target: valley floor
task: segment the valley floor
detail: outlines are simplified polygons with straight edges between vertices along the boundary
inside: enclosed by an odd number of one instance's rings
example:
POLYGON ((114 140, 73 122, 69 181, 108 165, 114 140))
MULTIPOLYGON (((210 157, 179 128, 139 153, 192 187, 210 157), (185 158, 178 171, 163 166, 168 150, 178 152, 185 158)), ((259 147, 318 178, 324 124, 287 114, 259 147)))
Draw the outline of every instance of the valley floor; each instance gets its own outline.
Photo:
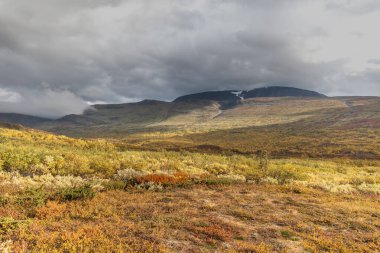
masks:
POLYGON ((243 183, 224 185, 192 185, 185 187, 168 188, 160 191, 152 191, 132 189, 128 191, 112 190, 99 193, 92 199, 68 201, 50 201, 34 210, 33 219, 26 209, 21 209, 16 206, 4 206, 0 208, 0 217, 14 217, 1 222, 2 247, 11 249, 15 252, 380 252, 380 201, 376 194, 355 194, 333 193, 308 187, 284 185, 260 185, 243 183))

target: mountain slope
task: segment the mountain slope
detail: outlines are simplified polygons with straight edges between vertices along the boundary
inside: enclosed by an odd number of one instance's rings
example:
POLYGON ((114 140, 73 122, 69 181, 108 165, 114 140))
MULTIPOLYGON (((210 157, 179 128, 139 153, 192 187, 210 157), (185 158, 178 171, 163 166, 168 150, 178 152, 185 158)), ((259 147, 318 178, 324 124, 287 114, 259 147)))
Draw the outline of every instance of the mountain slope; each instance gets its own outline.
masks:
POLYGON ((3 114, 3 121, 0 114, 0 121, 21 124, 34 128, 75 137, 123 137, 138 133, 165 132, 169 133, 188 132, 204 132, 254 126, 264 126, 276 124, 283 124, 297 121, 308 118, 325 110, 334 110, 351 106, 342 98, 329 98, 316 92, 287 87, 270 87, 268 88, 261 88, 249 91, 236 91, 232 90, 222 91, 212 91, 187 95, 178 98, 171 102, 148 100, 135 103, 95 105, 80 115, 68 115, 57 120, 48 120, 30 116, 20 115, 13 116, 3 114))
POLYGON ((164 133, 178 134, 182 132, 203 133, 217 130, 276 125, 280 125, 314 118, 320 116, 318 121, 311 121, 312 125, 320 122, 324 124, 328 122, 349 124, 348 119, 352 119, 361 124, 378 124, 378 119, 375 112, 371 108, 380 101, 378 98, 371 99, 365 98, 327 98, 283 97, 272 97, 268 98, 253 98, 241 100, 236 106, 224 110, 219 102, 207 100, 194 101, 137 103, 112 106, 104 105, 94 110, 88 111, 82 115, 70 115, 58 120, 38 125, 39 129, 77 137, 124 137, 132 134, 157 132, 164 133), (334 119, 343 108, 348 117, 341 117, 334 119), (331 111, 333 116, 324 119, 325 112, 331 111), (363 113, 359 113, 362 109, 363 113))
POLYGON ((268 87, 253 89, 255 90, 245 91, 241 94, 245 98, 267 97, 315 97, 319 98, 328 97, 324 95, 314 91, 306 90, 292 87, 272 86, 273 87, 268 87))
POLYGON ((227 109, 237 105, 241 99, 241 98, 236 95, 236 91, 229 90, 227 91, 211 91, 199 93, 191 94, 179 97, 172 102, 191 102, 195 103, 198 101, 204 100, 215 101, 219 103, 221 105, 222 109, 227 109))
POLYGON ((90 109, 86 110, 82 115, 68 115, 57 120, 40 124, 37 128, 53 132, 77 137, 88 136, 104 136, 108 133, 115 135, 124 134, 145 128, 150 124, 161 121, 166 118, 167 113, 172 103, 152 100, 145 100, 137 103, 115 104, 107 104, 95 105, 90 109))
POLYGON ((30 127, 34 127, 50 121, 52 120, 44 118, 43 118, 35 116, 26 115, 13 113, 0 113, 0 122, 14 124, 18 124, 30 127))
POLYGON ((168 137, 164 135, 160 138, 144 139, 142 135, 134 135, 127 137, 126 141, 133 141, 134 145, 142 149, 153 149, 188 150, 198 152, 246 154, 259 154, 264 150, 270 153, 270 157, 291 157, 350 158, 376 160, 380 159, 380 98, 360 97, 343 97, 339 98, 322 99, 276 98, 262 98, 254 99, 250 105, 238 107, 224 112, 213 120, 199 124, 193 129, 191 125, 184 128, 196 130, 183 135, 179 134, 168 137))

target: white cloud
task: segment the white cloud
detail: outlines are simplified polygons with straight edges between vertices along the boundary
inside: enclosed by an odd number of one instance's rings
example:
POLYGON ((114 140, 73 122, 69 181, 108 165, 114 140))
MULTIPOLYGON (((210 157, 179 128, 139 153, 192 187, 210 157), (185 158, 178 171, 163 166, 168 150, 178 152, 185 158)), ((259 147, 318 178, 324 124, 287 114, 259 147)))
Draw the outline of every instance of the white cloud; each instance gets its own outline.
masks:
POLYGON ((20 101, 21 99, 21 98, 20 94, 16 92, 10 91, 8 89, 4 89, 0 88, 0 103, 3 102, 12 103, 16 103, 20 101))
POLYGON ((10 91, 4 93, 0 89, 0 107, 2 111, 12 113, 18 113, 51 118, 56 118, 61 117, 67 114, 81 114, 88 106, 81 98, 68 91, 60 91, 48 89, 43 90, 23 90, 21 94, 10 91), (11 99, 1 99, 3 94, 11 94, 11 99), (13 99, 15 97, 18 99, 13 99))

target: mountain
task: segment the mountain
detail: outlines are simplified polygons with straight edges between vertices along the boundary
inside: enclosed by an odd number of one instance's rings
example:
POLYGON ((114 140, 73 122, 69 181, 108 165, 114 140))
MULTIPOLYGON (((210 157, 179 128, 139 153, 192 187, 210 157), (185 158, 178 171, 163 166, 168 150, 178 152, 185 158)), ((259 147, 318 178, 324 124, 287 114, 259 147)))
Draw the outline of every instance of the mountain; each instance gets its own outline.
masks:
POLYGON ((216 101, 221 104, 222 109, 227 109, 235 106, 239 104, 242 99, 256 98, 261 97, 298 97, 321 98, 326 98, 327 96, 314 91, 307 90, 291 87, 275 86, 269 87, 259 88, 247 91, 228 90, 224 91, 210 91, 192 94, 181 96, 174 100, 174 102, 181 102, 185 101, 192 102, 203 100, 209 100, 216 101))
POLYGON ((258 88, 256 89, 242 92, 242 96, 245 98, 267 97, 316 97, 321 98, 326 97, 328 97, 324 95, 314 91, 307 90, 291 87, 273 86, 271 87, 258 88))
POLYGON ((252 90, 246 91, 229 90, 223 91, 210 91, 185 95, 177 98, 173 102, 186 101, 210 100, 217 101, 223 103, 238 101, 242 99, 261 97, 313 97, 326 98, 327 96, 314 91, 306 90, 292 87, 276 86, 269 87, 257 88, 252 90))
POLYGON ((134 134, 157 133, 186 133, 193 132, 200 133, 220 130, 277 125, 283 125, 319 117, 319 115, 335 115, 325 119, 321 116, 318 121, 311 124, 316 124, 322 121, 331 124, 352 126, 356 125, 365 126, 369 125, 374 126, 380 125, 378 115, 375 111, 380 102, 380 98, 342 97, 328 97, 316 92, 288 87, 269 87, 245 91, 230 90, 224 91, 211 91, 186 95, 179 97, 171 102, 152 100, 145 100, 135 103, 95 105, 80 115, 68 115, 56 120, 45 119, 26 115, 10 114, 0 114, 0 122, 18 124, 59 134, 77 137, 126 137, 134 134), (346 120, 339 116, 345 112, 346 120), (348 123, 347 119, 352 119, 352 123, 348 123))
POLYGON ((241 97, 237 96, 238 91, 229 90, 225 91, 210 91, 199 93, 191 94, 179 97, 172 102, 195 102, 201 100, 209 100, 218 102, 223 108, 227 108, 232 107, 238 104, 241 99, 241 97))

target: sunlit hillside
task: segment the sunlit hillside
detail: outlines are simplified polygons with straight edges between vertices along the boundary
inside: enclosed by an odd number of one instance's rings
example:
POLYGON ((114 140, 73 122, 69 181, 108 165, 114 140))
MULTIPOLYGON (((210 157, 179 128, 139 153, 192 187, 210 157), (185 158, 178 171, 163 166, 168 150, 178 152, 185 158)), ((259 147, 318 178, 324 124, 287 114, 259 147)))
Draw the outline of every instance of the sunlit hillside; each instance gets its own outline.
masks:
POLYGON ((174 126, 180 129, 195 131, 213 131, 219 129, 225 129, 238 128, 252 126, 262 126, 287 123, 297 121, 315 115, 317 110, 343 108, 347 106, 345 102, 340 99, 318 99, 292 98, 259 98, 242 100, 240 105, 227 110, 221 110, 212 106, 199 109, 186 114, 171 117, 153 125, 156 126, 174 126))
MULTIPOLYGON (((141 145, 113 139, 75 139, 51 134, 14 125, 4 124, 0 129, 1 142, 0 151, 0 193, 1 234, 2 249, 18 252, 110 252, 190 252, 213 251, 242 252, 327 252, 332 250, 338 252, 375 252, 380 249, 378 228, 380 183, 380 160, 333 156, 329 159, 320 158, 314 159, 300 156, 296 158, 278 158, 265 148, 254 154, 230 153, 217 150, 198 149, 186 151, 145 150, 141 145)), ((230 138, 230 146, 237 145, 242 140, 224 134, 223 139, 230 138)), ((207 137, 214 143, 217 131, 207 137)), ((202 142, 192 135, 193 141, 202 142)), ((275 138, 269 134, 264 138, 275 138)))
POLYGON ((277 98, 254 98, 239 100, 237 104, 226 108, 221 101, 206 100, 167 102, 146 100, 138 103, 134 103, 114 105, 97 105, 87 111, 82 115, 69 115, 57 120, 25 119, 25 116, 18 116, 0 115, 7 122, 20 123, 34 128, 75 137, 113 137, 122 138, 140 135, 155 134, 177 136, 198 133, 210 133, 219 130, 239 129, 253 127, 267 126, 276 128, 276 132, 292 128, 297 131, 307 124, 307 129, 328 129, 332 130, 346 128, 372 128, 379 125, 378 109, 380 102, 379 98, 356 97, 324 98, 279 97, 277 98))

